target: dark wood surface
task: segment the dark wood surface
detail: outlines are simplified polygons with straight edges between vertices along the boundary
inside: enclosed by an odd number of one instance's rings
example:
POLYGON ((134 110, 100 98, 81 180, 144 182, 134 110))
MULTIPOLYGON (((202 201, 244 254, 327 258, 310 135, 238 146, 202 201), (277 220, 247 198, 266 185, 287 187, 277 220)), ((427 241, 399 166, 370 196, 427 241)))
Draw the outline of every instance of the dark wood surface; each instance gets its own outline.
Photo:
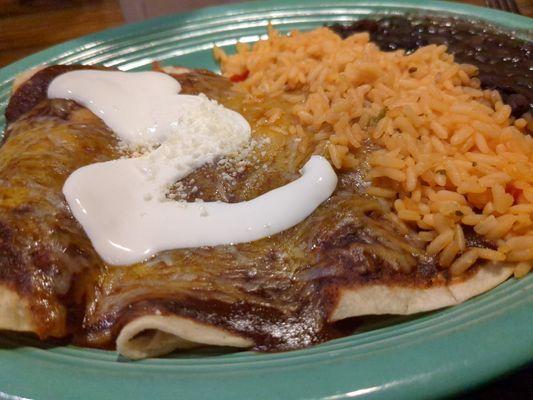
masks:
POLYGON ((124 21, 121 10, 116 0, 17 0, 0 0, 0 67, 55 44, 94 32, 122 24, 124 21))
MULTIPOLYGON (((124 18, 118 0, 0 0, 0 67, 10 63, 47 47, 70 39, 118 25, 123 24, 124 18)), ((533 364, 480 388, 475 389, 460 396, 461 400, 471 399, 488 400, 495 400, 500 399, 511 400, 533 399, 533 364)), ((533 0, 516 0, 523 15, 533 17, 533 0)), ((193 6, 202 4, 202 0, 175 0, 185 9, 189 9, 193 6)), ((484 6, 484 0, 463 0, 459 2, 484 6)))

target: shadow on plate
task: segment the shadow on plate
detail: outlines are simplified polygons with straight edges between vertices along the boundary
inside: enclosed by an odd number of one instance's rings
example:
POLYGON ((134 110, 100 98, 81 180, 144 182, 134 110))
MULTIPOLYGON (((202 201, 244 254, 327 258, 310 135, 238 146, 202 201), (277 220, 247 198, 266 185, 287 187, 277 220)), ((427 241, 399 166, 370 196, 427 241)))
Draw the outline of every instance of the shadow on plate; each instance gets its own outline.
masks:
POLYGON ((34 334, 15 332, 4 331, 0 330, 0 350, 6 350, 15 349, 23 347, 32 347, 45 350, 64 346, 68 345, 68 340, 62 339, 52 339, 44 341, 39 340, 34 334))

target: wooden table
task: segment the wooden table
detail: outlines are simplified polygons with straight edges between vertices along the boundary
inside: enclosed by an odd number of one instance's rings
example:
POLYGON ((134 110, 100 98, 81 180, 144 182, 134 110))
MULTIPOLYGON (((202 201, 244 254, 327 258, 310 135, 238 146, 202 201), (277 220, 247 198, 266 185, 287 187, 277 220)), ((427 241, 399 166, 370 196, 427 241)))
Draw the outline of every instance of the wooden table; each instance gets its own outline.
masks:
MULTIPOLYGON (((121 9, 117 0, 0 0, 0 67, 57 43, 124 23, 124 19, 121 9)), ((533 395, 529 383, 533 382, 533 366, 530 366, 459 398, 463 400, 472 399, 505 399, 509 400, 524 399, 529 395, 533 395)), ((517 0, 521 13, 533 18, 533 0, 517 0)), ((191 4, 199 4, 203 0, 176 0, 185 7, 190 8, 191 4)), ((484 0, 463 0, 460 2, 483 6, 484 0)))
POLYGON ((117 0, 0 0, 0 67, 43 49, 70 39, 122 24, 124 20, 117 0))
MULTIPOLYGON (((57 43, 124 23, 124 18, 118 0, 0 0, 0 67, 57 43)), ((523 14, 533 17, 533 0, 516 0, 523 14)), ((174 0, 185 9, 190 9, 192 5, 202 4, 203 0, 174 0)), ((484 6, 484 0, 461 0, 461 2, 484 6)))

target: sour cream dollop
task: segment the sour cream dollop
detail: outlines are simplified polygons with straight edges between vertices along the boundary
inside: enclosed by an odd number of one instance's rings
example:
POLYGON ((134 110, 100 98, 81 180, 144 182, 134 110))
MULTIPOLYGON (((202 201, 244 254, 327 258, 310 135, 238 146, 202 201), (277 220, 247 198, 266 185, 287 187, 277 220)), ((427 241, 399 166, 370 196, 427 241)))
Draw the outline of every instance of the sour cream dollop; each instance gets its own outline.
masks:
POLYGON ((129 149, 147 149, 141 156, 92 164, 78 169, 69 176, 63 187, 63 192, 73 215, 82 226, 97 252, 106 263, 113 265, 128 265, 145 260, 156 253, 167 250, 248 242, 276 234, 301 222, 332 194, 337 184, 337 177, 327 159, 314 155, 303 167, 300 178, 286 185, 268 192, 252 200, 238 203, 209 202, 185 203, 167 200, 166 195, 169 187, 201 166, 237 151, 247 144, 251 136, 251 128, 243 116, 201 95, 196 96, 179 94, 181 86, 174 78, 162 73, 79 70, 62 74, 53 80, 48 89, 48 97, 71 99, 86 107, 103 121, 129 149))

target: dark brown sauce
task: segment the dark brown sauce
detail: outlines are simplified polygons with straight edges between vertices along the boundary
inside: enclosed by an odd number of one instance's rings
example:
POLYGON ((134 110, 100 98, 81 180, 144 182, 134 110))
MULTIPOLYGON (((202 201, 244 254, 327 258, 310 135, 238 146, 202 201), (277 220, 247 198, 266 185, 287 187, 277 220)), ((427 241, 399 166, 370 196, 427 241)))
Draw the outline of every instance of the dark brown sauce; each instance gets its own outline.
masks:
POLYGON ((46 100, 40 102, 7 128, 8 137, 0 150, 0 282, 13 288, 29 300, 37 329, 37 333, 42 337, 63 336, 69 332, 72 326, 79 323, 79 308, 85 288, 84 282, 99 265, 99 261, 82 229, 73 219, 67 207, 61 191, 64 181, 72 171, 86 164, 112 158, 115 140, 108 129, 99 120, 87 126, 80 119, 89 113, 73 102, 64 100, 46 100), (68 310, 78 309, 77 313, 68 310))
MULTIPOLYGON (((26 113, 30 111, 47 97, 47 89, 51 81, 60 74, 77 69, 86 68, 78 65, 57 65, 48 67, 36 72, 32 77, 21 85, 12 95, 5 112, 5 117, 8 124, 12 123, 26 113)), ((3 138, 4 142, 8 138, 4 136, 3 138)))

